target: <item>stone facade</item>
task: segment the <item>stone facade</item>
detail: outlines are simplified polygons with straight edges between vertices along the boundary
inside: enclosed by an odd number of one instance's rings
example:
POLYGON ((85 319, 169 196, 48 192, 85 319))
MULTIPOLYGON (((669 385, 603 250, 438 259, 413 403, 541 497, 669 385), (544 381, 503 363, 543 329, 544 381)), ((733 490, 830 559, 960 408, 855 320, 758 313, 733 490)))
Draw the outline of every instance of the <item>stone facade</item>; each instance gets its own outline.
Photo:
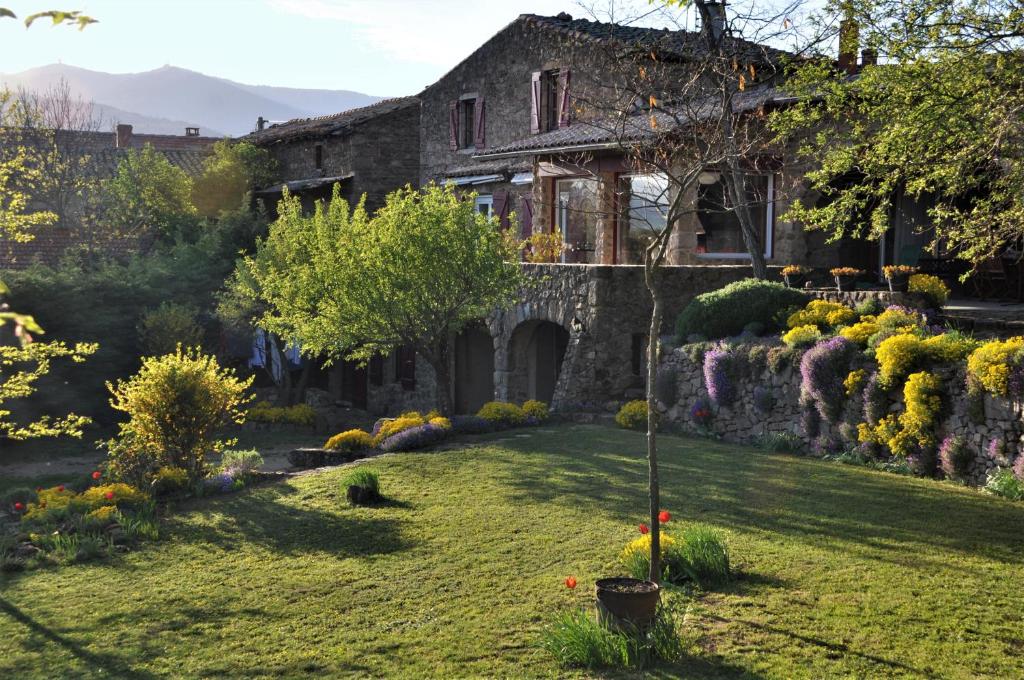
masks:
MULTIPOLYGON (((728 407, 710 406, 712 417, 706 427, 697 426, 690 412, 699 399, 710 404, 702 364, 682 347, 666 353, 658 370, 670 386, 674 381, 674 398, 671 404, 661 404, 666 421, 672 428, 704 435, 708 432, 729 442, 754 443, 769 435, 790 435, 803 442, 808 449, 813 450, 812 443, 802 430, 803 412, 800 402, 801 381, 799 356, 776 372, 768 368, 737 382, 735 403, 728 407), (773 398, 769 409, 763 411, 755 402, 755 388, 766 388, 773 398)), ((976 456, 970 467, 967 483, 983 486, 987 474, 997 466, 1008 467, 1024 446, 1024 405, 1008 400, 985 395, 982 418, 971 414, 964 373, 961 369, 946 369, 936 372, 943 377, 945 417, 937 426, 941 436, 956 435, 963 437, 976 456), (989 448, 993 440, 1006 443, 1005 449, 994 454, 989 448)), ((847 402, 841 421, 852 423, 863 422, 861 400, 853 399, 847 402)), ((840 438, 839 427, 822 422, 821 436, 826 439, 840 438)), ((903 410, 902 395, 896 393, 889 409, 895 413, 903 410)))

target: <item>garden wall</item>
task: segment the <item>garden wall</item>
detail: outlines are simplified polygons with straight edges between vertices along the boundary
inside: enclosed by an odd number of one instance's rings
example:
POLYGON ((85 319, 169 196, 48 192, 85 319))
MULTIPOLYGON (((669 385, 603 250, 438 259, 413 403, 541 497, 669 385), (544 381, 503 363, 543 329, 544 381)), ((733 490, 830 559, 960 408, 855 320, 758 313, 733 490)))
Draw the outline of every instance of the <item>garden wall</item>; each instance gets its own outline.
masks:
MULTIPOLYGON (((694 346, 677 348, 667 353, 659 369, 659 399, 666 399, 672 403, 662 403, 665 417, 672 427, 691 433, 711 434, 731 442, 755 443, 770 435, 792 435, 802 441, 807 451, 820 455, 840 453, 856 446, 856 423, 863 421, 864 399, 858 395, 847 400, 840 421, 832 425, 821 421, 819 435, 811 438, 805 433, 807 409, 801 405, 801 359, 804 351, 790 349, 788 360, 778 360, 787 354, 784 347, 771 348, 765 347, 763 359, 754 359, 751 373, 735 381, 735 402, 729 407, 712 404, 706 386, 702 359, 694 346), (695 406, 710 410, 710 416, 702 425, 694 415, 695 406)), ((1023 440, 1022 403, 987 395, 975 398, 968 397, 964 369, 947 367, 934 372, 942 378, 943 417, 938 424, 938 442, 948 435, 961 435, 976 455, 965 481, 973 485, 983 485, 990 469, 1012 465, 1023 440)), ((890 395, 888 409, 895 414, 904 410, 900 389, 890 395)), ((740 353, 750 349, 739 347, 740 353)))

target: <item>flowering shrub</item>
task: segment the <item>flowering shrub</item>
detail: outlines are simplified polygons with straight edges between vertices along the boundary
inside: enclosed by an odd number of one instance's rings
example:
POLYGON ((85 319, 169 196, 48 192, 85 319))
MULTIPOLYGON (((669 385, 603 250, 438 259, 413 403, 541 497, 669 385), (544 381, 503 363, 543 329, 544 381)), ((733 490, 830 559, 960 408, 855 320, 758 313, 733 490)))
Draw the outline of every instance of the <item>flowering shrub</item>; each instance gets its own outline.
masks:
POLYGON ((360 429, 353 429, 342 432, 331 437, 325 442, 323 448, 330 450, 348 453, 355 451, 371 448, 374 444, 374 436, 360 429))
MULTIPOLYGON (((723 582, 729 578, 730 572, 728 552, 722 534, 706 525, 693 525, 685 528, 680 536, 676 538, 664 532, 660 533, 659 550, 663 579, 669 582, 678 583, 691 580, 704 587, 723 582)), ((620 555, 620 560, 634 578, 647 579, 650 569, 651 535, 645 534, 627 544, 620 555)))
POLYGON ((522 411, 527 418, 533 417, 539 422, 543 422, 547 420, 550 415, 547 403, 536 400, 528 400, 522 404, 522 411))
POLYGON ((492 401, 483 405, 476 415, 490 422, 495 428, 512 427, 523 424, 526 419, 526 415, 521 407, 509 402, 492 401))
POLYGON ((80 499, 91 508, 96 508, 105 505, 114 505, 120 508, 129 508, 138 507, 149 501, 149 495, 124 483, 113 483, 111 484, 91 487, 80 494, 80 499))
POLYGON ((1014 474, 1018 480, 1024 481, 1024 452, 1018 452, 1012 468, 1014 474))
POLYGON ((795 357, 799 355, 797 350, 790 346, 778 346, 768 349, 766 356, 766 365, 769 371, 774 374, 780 373, 791 365, 795 357))
POLYGON ((860 276, 864 274, 864 270, 851 267, 839 267, 830 269, 830 273, 835 277, 846 276, 860 276))
POLYGON ((698 398, 693 404, 690 409, 690 418, 696 425, 702 428, 709 428, 714 417, 710 404, 705 398, 698 398))
POLYGON ((888 279, 898 276, 907 276, 913 274, 917 271, 917 268, 909 265, 887 265, 883 267, 883 275, 888 279))
POLYGON ((848 374, 843 383, 845 392, 848 397, 852 396, 859 392, 866 378, 866 371, 863 369, 855 369, 848 374))
POLYGON ((969 468, 975 457, 974 453, 962 437, 950 435, 946 437, 941 444, 939 450, 939 456, 940 466, 943 472, 949 479, 962 480, 966 478, 969 468))
POLYGON ((157 471, 150 484, 151 491, 156 496, 161 496, 172 495, 184 491, 189 485, 189 478, 187 473, 184 469, 167 466, 164 466, 157 471))
POLYGON ((493 424, 488 420, 475 415, 455 415, 450 420, 453 433, 460 434, 480 434, 490 432, 494 429, 493 424))
POLYGON ((915 274, 910 277, 908 290, 913 293, 917 293, 923 295, 926 299, 931 307, 938 309, 944 305, 948 298, 950 291, 944 282, 936 276, 924 274, 915 274))
POLYGON ((380 448, 386 452, 406 451, 429 446, 439 442, 444 439, 447 434, 448 430, 431 423, 427 423, 403 430, 383 439, 380 448))
POLYGON ((110 505, 105 505, 91 511, 85 515, 86 518, 100 524, 107 524, 118 521, 120 514, 116 506, 110 505))
POLYGON ((720 348, 715 348, 706 353, 704 359, 703 372, 705 384, 709 397, 714 404, 721 407, 728 407, 732 405, 737 397, 735 375, 735 357, 727 350, 720 348))
POLYGON ((858 429, 859 440, 863 442, 873 442, 887 446, 894 455, 907 456, 913 453, 922 453, 934 452, 935 438, 935 423, 943 405, 939 394, 941 383, 938 377, 925 372, 911 374, 904 388, 905 411, 898 416, 891 414, 883 418, 873 427, 865 423, 861 424, 858 429))
POLYGON ((816 299, 809 302, 805 308, 790 315, 787 320, 787 326, 792 329, 797 327, 811 325, 823 329, 832 328, 852 322, 856 319, 856 313, 851 308, 839 303, 816 299))
POLYGON ((275 407, 265 400, 254 405, 246 414, 246 421, 273 423, 285 423, 304 426, 311 426, 315 424, 316 412, 309 404, 298 404, 288 407, 275 407))
POLYGON ((1012 500, 1024 500, 1024 483, 1009 470, 1005 468, 994 468, 988 475, 984 489, 991 494, 996 495, 1012 500))
POLYGON ((647 427, 648 413, 647 402, 643 400, 634 400, 626 403, 621 407, 615 417, 616 422, 621 428, 641 431, 646 431, 647 427))
POLYGON ((429 419, 433 415, 424 416, 414 411, 410 411, 401 414, 396 418, 379 421, 373 433, 374 439, 374 444, 378 445, 386 439, 403 431, 427 424, 429 419))
POLYGON ((811 268, 803 265, 797 265, 791 264, 783 267, 780 273, 784 276, 797 276, 809 274, 812 270, 811 268))
POLYGON ((898 380, 909 374, 912 369, 922 363, 926 357, 926 351, 923 340, 916 335, 904 333, 887 337, 877 346, 876 357, 879 367, 879 380, 883 386, 890 387, 898 380))
POLYGON ((796 348, 808 346, 814 344, 823 337, 821 332, 816 325, 804 325, 793 328, 784 334, 781 339, 787 346, 796 348))
POLYGON ((879 332, 880 328, 876 321, 874 316, 869 315, 861 318, 858 322, 840 329, 839 334, 851 341, 863 346, 867 346, 870 338, 879 332))
POLYGON ((850 365, 857 353, 857 347, 851 342, 841 336, 822 341, 806 352, 801 361, 801 394, 812 403, 826 422, 835 422, 839 419, 846 397, 844 378, 848 377, 850 365))
POLYGON ((1006 396, 1010 395, 1011 374, 1018 371, 1021 363, 1020 358, 1024 349, 1024 337, 1018 336, 1003 340, 992 340, 976 348, 970 355, 967 362, 967 372, 969 380, 991 394, 999 396, 1006 396))

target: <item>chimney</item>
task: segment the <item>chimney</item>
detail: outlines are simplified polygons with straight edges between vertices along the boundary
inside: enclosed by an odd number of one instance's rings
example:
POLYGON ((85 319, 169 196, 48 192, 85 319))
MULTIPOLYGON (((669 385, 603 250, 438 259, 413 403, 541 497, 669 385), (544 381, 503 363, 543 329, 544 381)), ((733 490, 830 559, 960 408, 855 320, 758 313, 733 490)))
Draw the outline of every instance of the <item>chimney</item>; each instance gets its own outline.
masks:
POLYGON ((258 132, 264 130, 267 121, 260 115, 257 120, 256 131, 258 132))
POLYGON ((726 13, 726 4, 725 0, 716 1, 713 0, 705 2, 697 2, 702 22, 702 30, 711 40, 713 44, 717 44, 725 33, 727 20, 726 13))
POLYGON ((199 137, 199 127, 185 127, 185 136, 190 137, 199 137))
POLYGON ((133 127, 129 124, 117 124, 116 129, 116 148, 128 148, 131 142, 133 131, 132 133, 133 127))
POLYGON ((840 23, 839 38, 838 67, 847 73, 853 75, 857 70, 857 56, 859 44, 859 28, 857 22, 852 19, 845 19, 840 23))
POLYGON ((872 66, 877 65, 878 57, 877 49, 865 48, 861 50, 861 62, 862 66, 872 66))

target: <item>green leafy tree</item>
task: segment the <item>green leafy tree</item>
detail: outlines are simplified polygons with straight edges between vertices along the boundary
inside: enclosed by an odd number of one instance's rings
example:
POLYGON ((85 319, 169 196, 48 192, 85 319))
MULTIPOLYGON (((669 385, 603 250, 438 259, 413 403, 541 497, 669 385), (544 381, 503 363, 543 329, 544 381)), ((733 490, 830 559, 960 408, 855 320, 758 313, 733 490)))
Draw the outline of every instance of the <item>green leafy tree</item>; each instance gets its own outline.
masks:
MULTIPOLYGON (((27 29, 38 20, 49 18, 54 26, 65 24, 77 25, 80 30, 93 23, 97 23, 97 20, 85 15, 79 11, 70 11, 48 10, 31 14, 23 20, 27 29)), ((5 7, 0 7, 0 19, 6 18, 17 19, 17 15, 10 9, 5 7)))
POLYGON ((192 200, 199 214, 208 217, 217 217, 222 211, 237 209, 246 193, 274 182, 277 170, 277 163, 267 151, 249 142, 235 142, 223 139, 215 144, 211 155, 205 160, 202 173, 193 183, 192 200))
POLYGON ((457 197, 452 188, 431 185, 420 191, 407 187, 389 195, 383 208, 371 219, 361 203, 351 212, 336 186, 331 203, 318 205, 312 216, 303 215, 299 199, 286 196, 279 206, 280 219, 271 226, 268 238, 259 245, 256 256, 244 260, 238 265, 254 279, 267 310, 259 320, 260 326, 298 344, 306 354, 365 361, 376 354, 386 354, 401 346, 413 347, 434 370, 438 383, 438 407, 444 412, 451 412, 450 341, 465 325, 511 303, 524 281, 518 262, 518 246, 503 234, 496 223, 475 211, 472 197, 457 197))
POLYGON ((901 193, 929 204, 934 245, 975 265, 1024 236, 1024 118, 1024 54, 1020 50, 1024 29, 1024 16, 1016 0, 849 0, 829 3, 818 18, 822 36, 844 21, 859 27, 861 44, 880 53, 882 64, 864 67, 855 79, 836 69, 826 60, 810 60, 799 64, 786 86, 804 102, 776 115, 773 124, 781 136, 799 140, 799 153, 812 167, 806 178, 825 199, 812 203, 796 201, 784 219, 795 219, 836 239, 846 236, 880 238, 889 227, 895 197, 901 193))

